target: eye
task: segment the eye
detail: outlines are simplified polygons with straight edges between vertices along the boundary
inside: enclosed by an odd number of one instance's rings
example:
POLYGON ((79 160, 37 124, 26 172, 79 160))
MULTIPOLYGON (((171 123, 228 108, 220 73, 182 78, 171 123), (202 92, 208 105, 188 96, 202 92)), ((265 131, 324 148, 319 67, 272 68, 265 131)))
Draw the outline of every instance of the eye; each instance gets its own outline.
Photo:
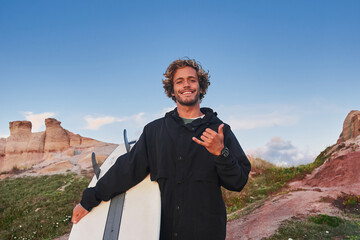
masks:
POLYGON ((183 79, 179 79, 175 81, 175 84, 182 84, 183 83, 183 79))

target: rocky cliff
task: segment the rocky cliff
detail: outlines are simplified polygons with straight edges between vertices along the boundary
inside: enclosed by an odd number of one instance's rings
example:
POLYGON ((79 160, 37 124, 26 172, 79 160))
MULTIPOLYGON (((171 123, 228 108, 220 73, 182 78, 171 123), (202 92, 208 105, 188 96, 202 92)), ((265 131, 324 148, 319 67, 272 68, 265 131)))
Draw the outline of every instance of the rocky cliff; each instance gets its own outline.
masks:
POLYGON ((343 129, 337 142, 338 144, 346 141, 350 139, 354 139, 358 136, 360 135, 360 111, 356 110, 352 110, 347 116, 344 121, 343 125, 343 129))
POLYGON ((31 133, 32 124, 28 121, 15 121, 9 123, 10 137, 0 139, 0 173, 9 172, 15 169, 27 169, 31 168, 43 172, 54 170, 80 170, 87 169, 91 166, 90 155, 92 151, 98 152, 98 160, 103 160, 118 145, 106 143, 72 133, 61 126, 61 122, 53 118, 49 118, 45 120, 46 130, 42 132, 31 133))

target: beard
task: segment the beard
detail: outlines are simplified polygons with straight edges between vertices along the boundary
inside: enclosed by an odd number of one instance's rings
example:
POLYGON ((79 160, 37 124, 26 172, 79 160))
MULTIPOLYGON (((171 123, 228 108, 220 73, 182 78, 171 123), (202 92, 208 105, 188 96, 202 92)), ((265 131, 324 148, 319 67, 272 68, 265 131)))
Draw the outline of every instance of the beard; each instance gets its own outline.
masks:
POLYGON ((200 92, 197 92, 197 93, 193 99, 186 99, 188 98, 183 99, 177 94, 175 94, 175 96, 176 102, 180 104, 180 105, 187 106, 193 106, 199 102, 200 100, 200 92))

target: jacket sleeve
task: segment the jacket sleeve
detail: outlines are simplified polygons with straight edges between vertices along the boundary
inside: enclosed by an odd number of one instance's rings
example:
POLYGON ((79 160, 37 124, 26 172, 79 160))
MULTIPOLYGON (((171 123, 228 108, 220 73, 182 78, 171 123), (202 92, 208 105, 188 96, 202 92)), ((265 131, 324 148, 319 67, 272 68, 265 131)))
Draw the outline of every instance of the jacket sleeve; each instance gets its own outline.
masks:
POLYGON ((146 139, 145 141, 145 130, 137 142, 133 147, 130 152, 123 155, 118 158, 115 163, 97 183, 95 187, 85 189, 83 193, 81 202, 80 203, 86 210, 91 211, 92 208, 98 205, 102 201, 107 201, 117 195, 126 191, 140 182, 148 175, 149 169, 146 139))
POLYGON ((225 157, 221 155, 218 157, 214 156, 215 160, 216 169, 220 180, 220 184, 227 189, 233 191, 241 191, 244 187, 246 185, 251 168, 251 165, 247 157, 229 126, 225 124, 224 131, 224 145, 229 149, 230 153, 228 157, 225 157))

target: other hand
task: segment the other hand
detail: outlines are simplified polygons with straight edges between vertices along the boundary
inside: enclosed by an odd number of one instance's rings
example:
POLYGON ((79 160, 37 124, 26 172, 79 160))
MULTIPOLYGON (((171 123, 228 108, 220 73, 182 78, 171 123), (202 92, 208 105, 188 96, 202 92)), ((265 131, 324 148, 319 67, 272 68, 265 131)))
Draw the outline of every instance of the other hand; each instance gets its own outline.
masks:
POLYGON ((75 224, 79 222, 83 217, 89 213, 90 212, 85 209, 79 204, 78 204, 74 207, 73 212, 72 219, 71 221, 75 224))

